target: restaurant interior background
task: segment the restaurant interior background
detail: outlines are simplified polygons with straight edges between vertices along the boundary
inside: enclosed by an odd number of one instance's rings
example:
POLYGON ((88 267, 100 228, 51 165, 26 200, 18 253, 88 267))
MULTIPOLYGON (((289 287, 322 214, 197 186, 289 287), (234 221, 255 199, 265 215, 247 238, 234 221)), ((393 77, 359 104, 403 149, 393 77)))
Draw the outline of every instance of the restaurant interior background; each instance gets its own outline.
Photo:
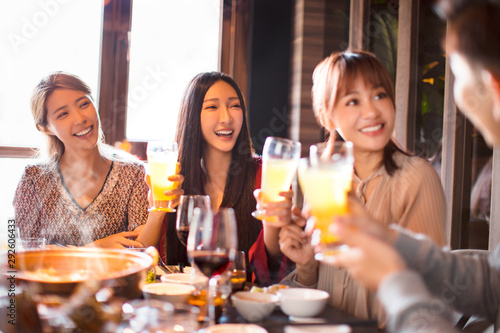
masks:
POLYGON ((128 141, 134 154, 144 158, 145 143, 151 139, 173 139, 180 98, 189 80, 199 72, 219 70, 232 75, 242 88, 247 104, 251 134, 258 153, 269 135, 289 137, 303 142, 303 156, 311 144, 324 140, 324 132, 317 124, 312 111, 310 91, 312 70, 319 61, 334 51, 361 48, 375 53, 395 80, 397 114, 395 136, 401 144, 430 160, 440 175, 446 193, 448 233, 451 248, 491 248, 500 242, 500 208, 489 204, 500 201, 500 156, 486 145, 481 136, 456 108, 452 93, 453 79, 440 41, 447 27, 432 10, 432 0, 169 0, 26 0, 0 2, 1 62, 0 101, 0 231, 7 232, 7 219, 13 218, 12 197, 25 165, 31 161, 34 151, 43 142, 31 119, 29 100, 32 89, 43 76, 52 71, 64 70, 78 75, 92 87, 99 110, 107 144, 119 144, 128 141))

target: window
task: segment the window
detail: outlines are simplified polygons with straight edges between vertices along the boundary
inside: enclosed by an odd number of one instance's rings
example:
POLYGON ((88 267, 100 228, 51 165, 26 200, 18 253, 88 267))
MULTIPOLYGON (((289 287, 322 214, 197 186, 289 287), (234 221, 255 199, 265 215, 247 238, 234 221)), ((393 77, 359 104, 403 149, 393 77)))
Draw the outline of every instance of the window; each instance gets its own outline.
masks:
POLYGON ((154 1, 134 1, 132 11, 132 23, 130 39, 130 60, 126 135, 128 140, 141 141, 156 139, 166 139, 171 141, 174 137, 177 114, 182 96, 189 81, 198 73, 218 70, 221 1, 215 0, 166 1, 156 0, 154 1))
MULTIPOLYGON (((98 89, 102 11, 102 0, 75 1, 47 0, 3 1, 0 5, 0 31, 4 31, 4 37, 0 41, 0 62, 2 66, 2 79, 0 83, 0 147, 40 147, 41 137, 33 123, 29 102, 32 90, 42 77, 52 71, 61 70, 77 74, 93 88, 94 98, 98 97, 98 89)), ((0 230, 6 230, 7 218, 13 217, 12 200, 16 186, 25 164, 29 162, 29 159, 19 159, 1 158, 0 163, 1 187, 0 198, 0 230)), ((23 154, 27 157, 32 153, 28 148, 23 154)), ((0 150, 3 156, 5 150, 0 150)))
POLYGON ((0 193, 0 230, 13 214, 12 201, 14 192, 25 165, 31 161, 30 157, 43 140, 33 123, 29 102, 32 91, 37 82, 49 72, 61 70, 76 74, 91 86, 96 103, 99 107, 104 131, 109 144, 126 137, 133 141, 145 141, 155 139, 173 139, 180 99, 189 80, 200 72, 218 70, 220 66, 221 0, 162 1, 158 0, 140 1, 121 0, 96 0, 78 1, 56 0, 26 0, 0 4, 0 30, 6 32, 6 37, 0 41, 0 61, 3 65, 3 80, 0 84, 0 179, 2 186, 0 193))

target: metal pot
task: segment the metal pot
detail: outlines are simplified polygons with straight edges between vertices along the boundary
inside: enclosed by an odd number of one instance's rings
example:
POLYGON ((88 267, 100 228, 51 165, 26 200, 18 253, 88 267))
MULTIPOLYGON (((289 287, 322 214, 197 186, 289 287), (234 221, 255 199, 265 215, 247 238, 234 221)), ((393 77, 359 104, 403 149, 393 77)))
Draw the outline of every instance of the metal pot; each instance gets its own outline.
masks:
POLYGON ((145 253, 114 249, 84 248, 67 249, 66 248, 21 252, 15 255, 16 278, 26 289, 38 294, 55 294, 61 296, 70 296, 80 283, 98 283, 100 287, 112 287, 115 295, 129 299, 141 297, 141 287, 145 283, 147 271, 153 264, 153 258, 145 253))

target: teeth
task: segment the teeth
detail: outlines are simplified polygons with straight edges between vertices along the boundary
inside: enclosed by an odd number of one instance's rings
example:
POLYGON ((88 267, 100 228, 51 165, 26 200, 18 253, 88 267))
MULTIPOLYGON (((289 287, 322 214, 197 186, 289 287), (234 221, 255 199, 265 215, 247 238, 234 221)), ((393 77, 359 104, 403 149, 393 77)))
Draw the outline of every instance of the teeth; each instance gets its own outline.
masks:
POLYGON ((92 127, 90 127, 86 129, 81 131, 81 132, 76 133, 75 135, 78 136, 83 136, 89 133, 92 129, 92 127))
POLYGON ((216 131, 215 134, 218 135, 230 135, 235 131, 216 131))
POLYGON ((382 128, 382 124, 379 124, 379 125, 368 127, 361 129, 360 131, 364 133, 367 132, 377 131, 378 130, 382 128))

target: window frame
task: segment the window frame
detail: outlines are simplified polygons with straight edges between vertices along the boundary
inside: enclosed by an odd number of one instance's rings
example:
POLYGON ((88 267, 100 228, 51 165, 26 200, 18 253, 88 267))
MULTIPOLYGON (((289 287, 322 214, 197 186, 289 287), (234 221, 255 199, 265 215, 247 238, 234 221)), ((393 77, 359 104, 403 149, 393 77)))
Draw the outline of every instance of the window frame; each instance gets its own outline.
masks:
MULTIPOLYGON (((457 110, 453 97, 453 76, 447 61, 445 85, 442 163, 441 170, 442 182, 447 202, 447 227, 448 243, 452 249, 468 247, 472 160, 471 156, 472 136, 472 124, 457 110)), ((295 26, 291 89, 290 93, 292 112, 290 135, 293 139, 300 140, 303 144, 303 153, 307 153, 306 147, 315 142, 322 131, 311 116, 312 112, 310 89, 311 85, 310 74, 315 66, 323 57, 325 14, 323 0, 295 0, 295 26)), ((417 68, 419 20, 420 1, 416 0, 399 1, 398 52, 396 86, 396 108, 397 112, 395 128, 397 140, 410 150, 415 150, 415 126, 417 114, 417 68)), ((493 153, 493 165, 489 241, 489 248, 494 249, 500 242, 500 205, 495 204, 500 202, 500 149, 496 146, 493 153)), ((370 9, 370 1, 364 1, 350 0, 350 32, 349 45, 355 48, 364 48, 367 44, 365 30, 366 14, 370 9)))

